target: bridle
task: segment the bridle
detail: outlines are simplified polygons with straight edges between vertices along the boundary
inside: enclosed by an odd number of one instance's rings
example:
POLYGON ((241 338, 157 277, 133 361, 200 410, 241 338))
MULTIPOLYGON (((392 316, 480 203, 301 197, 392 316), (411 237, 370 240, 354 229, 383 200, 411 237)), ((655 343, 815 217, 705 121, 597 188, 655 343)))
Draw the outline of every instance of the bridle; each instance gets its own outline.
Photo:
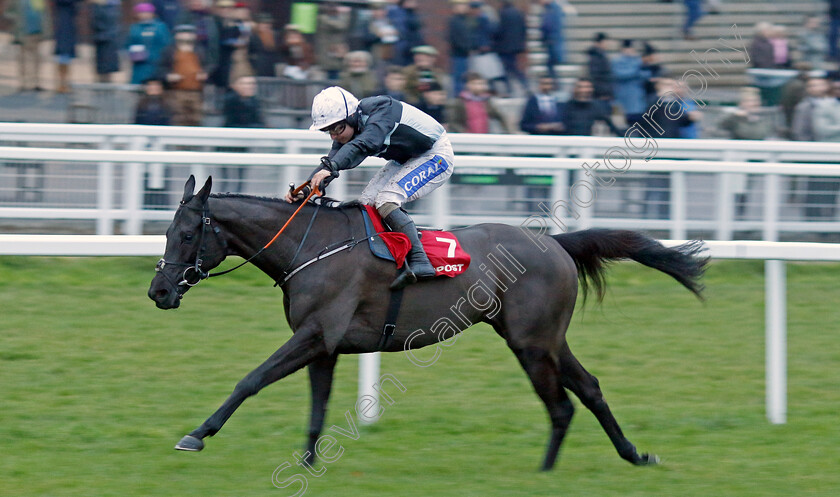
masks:
MULTIPOLYGON (((159 260, 155 267, 155 271, 162 274, 170 283, 177 288, 184 286, 191 287, 196 285, 201 281, 212 276, 216 276, 224 273, 216 273, 212 274, 202 269, 203 259, 205 251, 205 239, 208 232, 210 232, 219 240, 220 227, 212 227, 210 212, 206 202, 201 209, 202 214, 201 223, 202 228, 199 235, 198 244, 199 247, 194 262, 190 263, 172 261, 168 261, 163 258, 159 260), (168 265, 185 267, 181 277, 181 281, 176 283, 168 274, 162 271, 168 265)), ((199 209, 186 205, 182 201, 181 206, 188 209, 198 211, 199 209)), ((227 245, 224 239, 221 239, 220 244, 224 249, 227 245)))
MULTIPOLYGON (((205 279, 223 275, 231 272, 251 262, 275 242, 302 208, 314 196, 320 193, 317 184, 311 188, 308 195, 273 238, 258 251, 241 263, 230 269, 215 273, 202 270, 203 258, 205 251, 205 239, 208 232, 213 234, 224 250, 228 247, 225 239, 218 237, 221 231, 218 226, 212 226, 211 214, 206 200, 200 209, 186 205, 184 201, 180 202, 182 207, 202 213, 201 226, 202 226, 198 241, 199 246, 194 263, 171 261, 161 258, 155 266, 155 271, 162 274, 170 284, 179 289, 183 287, 193 287, 205 279), (168 274, 162 271, 168 265, 185 267, 180 281, 176 283, 168 274)), ((283 272, 287 276, 286 280, 293 274, 288 271, 297 258, 309 234, 321 205, 318 203, 304 235, 295 253, 288 266, 283 272)), ((292 191, 293 196, 303 190, 309 185, 308 181, 292 191)))

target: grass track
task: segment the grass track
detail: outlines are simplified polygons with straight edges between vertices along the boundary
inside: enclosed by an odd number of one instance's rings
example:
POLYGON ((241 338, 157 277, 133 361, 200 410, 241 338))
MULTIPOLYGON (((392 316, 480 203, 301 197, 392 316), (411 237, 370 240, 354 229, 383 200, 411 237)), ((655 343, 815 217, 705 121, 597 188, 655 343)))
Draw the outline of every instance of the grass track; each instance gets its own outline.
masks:
MULTIPOLYGON (((772 427, 764 418, 763 266, 759 263, 714 263, 706 278, 708 302, 701 305, 666 276, 627 263, 616 266, 609 277, 610 290, 603 306, 589 305, 574 318, 568 339, 583 365, 599 378, 607 399, 628 437, 642 450, 660 454, 662 466, 637 469, 619 459, 592 415, 581 407, 573 421, 555 472, 537 473, 548 433, 547 416, 513 356, 489 328, 480 325, 463 334, 431 369, 416 368, 401 353, 383 356, 383 370, 394 373, 407 389, 386 410, 379 425, 362 428, 360 440, 341 442, 346 452, 318 478, 310 477, 306 495, 458 496, 603 495, 712 496, 836 495, 840 484, 840 435, 837 424, 840 401, 840 349, 838 342, 840 264, 789 264, 789 424, 772 427)), ((158 311, 145 295, 155 260, 147 258, 49 258, 0 257, 0 496, 287 496, 295 488, 277 489, 271 485, 272 471, 302 447, 309 406, 307 376, 299 372, 249 399, 201 454, 175 452, 171 446, 217 407, 238 380, 291 335, 283 317, 280 291, 252 267, 193 289, 179 311, 158 311)), ((343 415, 355 402, 357 358, 340 359, 328 423, 346 426, 343 415)))

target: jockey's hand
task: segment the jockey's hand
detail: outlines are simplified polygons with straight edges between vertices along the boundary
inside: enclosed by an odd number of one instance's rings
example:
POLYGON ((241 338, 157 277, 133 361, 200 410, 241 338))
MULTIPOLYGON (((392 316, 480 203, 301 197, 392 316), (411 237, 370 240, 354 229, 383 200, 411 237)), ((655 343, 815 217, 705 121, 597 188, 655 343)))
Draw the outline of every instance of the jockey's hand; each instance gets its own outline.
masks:
POLYGON ((323 182, 328 179, 332 179, 333 175, 331 171, 324 169, 320 169, 313 175, 310 181, 310 185, 317 185, 320 193, 323 194, 323 191, 326 186, 323 182))
POLYGON ((292 203, 296 201, 301 200, 305 197, 302 189, 297 195, 293 196, 291 191, 287 191, 284 197, 285 201, 289 203, 292 203))

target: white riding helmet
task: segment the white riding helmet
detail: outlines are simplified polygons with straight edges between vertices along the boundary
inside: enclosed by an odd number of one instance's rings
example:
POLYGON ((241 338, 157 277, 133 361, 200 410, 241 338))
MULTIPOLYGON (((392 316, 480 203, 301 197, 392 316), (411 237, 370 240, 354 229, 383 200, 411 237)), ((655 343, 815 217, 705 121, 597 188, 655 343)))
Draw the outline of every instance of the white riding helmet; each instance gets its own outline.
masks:
POLYGON ((346 119, 356 111, 359 102, 358 99, 349 92, 337 86, 333 86, 325 89, 315 96, 313 100, 311 114, 313 123, 309 129, 312 130, 320 130, 338 122, 346 119))

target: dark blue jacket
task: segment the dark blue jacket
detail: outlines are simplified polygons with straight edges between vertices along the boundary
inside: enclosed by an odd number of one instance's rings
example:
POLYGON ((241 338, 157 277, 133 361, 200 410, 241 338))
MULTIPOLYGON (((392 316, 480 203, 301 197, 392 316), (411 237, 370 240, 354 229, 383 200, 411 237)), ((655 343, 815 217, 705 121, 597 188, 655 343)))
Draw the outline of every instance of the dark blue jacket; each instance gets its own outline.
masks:
POLYGON ((590 136, 593 124, 597 121, 604 122, 615 135, 622 135, 621 131, 616 128, 612 122, 609 113, 610 111, 608 102, 597 100, 580 101, 578 100, 569 100, 564 107, 564 117, 565 133, 569 135, 590 136))
POLYGON ((526 47, 527 28, 524 16, 513 4, 506 3, 499 13, 499 23, 496 31, 494 48, 497 53, 504 54, 516 54, 524 52, 526 47))
POLYGON ((337 170, 351 169, 357 166, 367 157, 376 156, 403 163, 428 151, 432 146, 445 132, 443 126, 430 116, 410 105, 386 96, 373 96, 360 101, 356 112, 347 118, 348 125, 353 126, 355 134, 352 140, 345 144, 335 141, 328 155, 334 162, 337 170))
MULTIPOLYGON (((543 132, 537 130, 537 124, 556 122, 564 122, 564 104, 558 100, 555 101, 555 111, 553 116, 547 116, 542 113, 540 109, 537 95, 531 95, 526 103, 520 123, 520 129, 530 134, 543 134, 543 132)), ((548 134, 559 134, 561 133, 552 132, 548 134)))
POLYGON ((387 16, 398 33, 400 38, 394 45, 394 56, 393 63, 403 66, 411 64, 412 58, 411 49, 416 46, 423 45, 423 38, 421 32, 421 23, 419 18, 413 9, 407 9, 397 6, 391 6, 387 12, 387 16))
POLYGON ((454 57, 468 57, 472 47, 472 40, 469 27, 469 21, 466 15, 455 15, 449 19, 449 27, 448 40, 450 44, 450 55, 454 57))
POLYGON ((55 43, 54 54, 63 56, 75 57, 75 48, 77 41, 76 19, 78 11, 77 7, 81 0, 55 0, 54 9, 54 29, 55 43))

